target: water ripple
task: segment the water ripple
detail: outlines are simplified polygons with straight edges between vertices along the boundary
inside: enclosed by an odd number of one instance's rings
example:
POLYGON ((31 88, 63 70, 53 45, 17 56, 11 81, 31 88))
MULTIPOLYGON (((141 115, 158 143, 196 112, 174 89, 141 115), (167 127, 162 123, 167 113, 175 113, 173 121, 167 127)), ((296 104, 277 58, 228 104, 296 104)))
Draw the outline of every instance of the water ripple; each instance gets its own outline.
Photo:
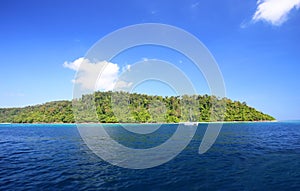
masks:
MULTIPOLYGON (((144 170, 135 170, 125 169, 113 166, 100 159, 89 150, 81 139, 74 125, 22 125, 0 126, 0 190, 114 190, 234 190, 300 190, 300 184, 300 123, 238 123, 236 124, 225 124, 217 141, 209 151, 199 156, 197 151, 205 130, 206 125, 200 125, 195 136, 187 148, 171 161, 158 167, 144 170)), ((146 136, 134 138, 131 134, 129 137, 124 136, 114 128, 110 133, 122 143, 143 148, 147 148, 162 142, 175 131, 173 126, 161 130, 161 134, 153 140, 146 136)))

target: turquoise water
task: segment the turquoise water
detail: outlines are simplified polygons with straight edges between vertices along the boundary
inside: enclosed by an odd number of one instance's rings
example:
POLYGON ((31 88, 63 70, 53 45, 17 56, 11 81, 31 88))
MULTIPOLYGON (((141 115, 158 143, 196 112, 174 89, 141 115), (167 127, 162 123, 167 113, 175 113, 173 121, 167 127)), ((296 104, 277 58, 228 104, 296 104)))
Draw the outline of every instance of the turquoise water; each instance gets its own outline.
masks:
MULTIPOLYGON (((90 151, 82 140, 75 125, 24 125, 20 124, 0 125, 0 190, 23 190, 27 189, 50 190, 64 189, 81 190, 118 190, 122 189, 133 190, 256 190, 300 190, 300 122, 275 122, 273 123, 230 123, 224 125, 216 142, 209 151, 201 155, 198 154, 198 149, 207 125, 203 124, 199 125, 196 134, 188 146, 177 156, 167 163, 150 169, 138 170, 124 169, 110 164, 102 160, 90 151)), ((176 130, 176 125, 164 125, 151 136, 143 135, 137 137, 127 133, 120 127, 116 125, 106 127, 107 132, 115 139, 127 146, 138 148, 149 148, 160 144, 167 140, 176 130)))

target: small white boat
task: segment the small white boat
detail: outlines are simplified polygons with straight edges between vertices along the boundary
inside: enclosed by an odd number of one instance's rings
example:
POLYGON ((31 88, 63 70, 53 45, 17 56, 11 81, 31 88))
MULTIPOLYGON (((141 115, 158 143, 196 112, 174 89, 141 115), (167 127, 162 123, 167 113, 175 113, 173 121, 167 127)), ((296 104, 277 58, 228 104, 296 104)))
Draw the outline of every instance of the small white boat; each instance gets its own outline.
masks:
POLYGON ((180 122, 180 124, 183 124, 187 126, 198 126, 198 122, 180 122))
POLYGON ((189 113, 189 121, 185 122, 180 122, 180 124, 183 124, 187 126, 198 126, 198 122, 192 122, 194 121, 193 118, 192 113, 190 108, 189 113))

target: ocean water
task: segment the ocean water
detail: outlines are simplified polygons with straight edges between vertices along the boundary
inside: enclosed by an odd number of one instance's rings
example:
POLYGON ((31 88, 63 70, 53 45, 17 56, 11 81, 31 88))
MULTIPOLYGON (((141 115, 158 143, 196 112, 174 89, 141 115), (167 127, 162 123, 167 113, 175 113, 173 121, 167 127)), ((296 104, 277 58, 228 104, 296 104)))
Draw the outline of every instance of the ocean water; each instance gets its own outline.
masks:
MULTIPOLYGON (((274 122, 270 123, 225 123, 215 143, 205 154, 198 154, 198 148, 208 124, 200 124, 193 139, 183 151, 169 162, 153 168, 140 170, 127 169, 112 165, 101 159, 88 148, 81 138, 75 125, 54 125, 42 124, 38 125, 6 124, 0 125, 0 190, 139 190, 300 190, 300 122, 274 122)), ((148 137, 144 135, 139 138, 125 133, 123 128, 116 125, 106 127, 107 132, 121 143, 130 147, 143 148, 149 148, 162 143, 176 130, 176 125, 164 125, 156 132, 157 136, 148 137)))

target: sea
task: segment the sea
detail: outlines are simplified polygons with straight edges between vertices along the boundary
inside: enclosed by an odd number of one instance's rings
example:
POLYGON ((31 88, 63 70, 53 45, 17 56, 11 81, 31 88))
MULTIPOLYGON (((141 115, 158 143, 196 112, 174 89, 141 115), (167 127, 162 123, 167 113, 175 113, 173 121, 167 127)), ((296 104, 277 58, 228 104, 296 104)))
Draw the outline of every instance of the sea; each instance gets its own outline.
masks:
MULTIPOLYGON (((119 166, 111 163, 94 153, 83 139, 76 125, 72 124, 0 124, 0 190, 142 190, 178 190, 182 191, 189 190, 281 190, 300 190, 300 121, 287 121, 283 122, 224 123, 215 142, 205 153, 199 154, 199 147, 209 124, 199 124, 190 141, 185 148, 170 160, 159 165, 143 169, 133 169, 119 166)), ((101 126, 114 139, 124 146, 140 149, 145 149, 158 146, 167 141, 176 131, 178 124, 165 124, 159 127, 155 132, 134 136, 120 124, 101 126)), ((136 124, 139 128, 143 128, 144 124, 136 124)), ((156 153, 162 156, 166 153, 156 153)))

